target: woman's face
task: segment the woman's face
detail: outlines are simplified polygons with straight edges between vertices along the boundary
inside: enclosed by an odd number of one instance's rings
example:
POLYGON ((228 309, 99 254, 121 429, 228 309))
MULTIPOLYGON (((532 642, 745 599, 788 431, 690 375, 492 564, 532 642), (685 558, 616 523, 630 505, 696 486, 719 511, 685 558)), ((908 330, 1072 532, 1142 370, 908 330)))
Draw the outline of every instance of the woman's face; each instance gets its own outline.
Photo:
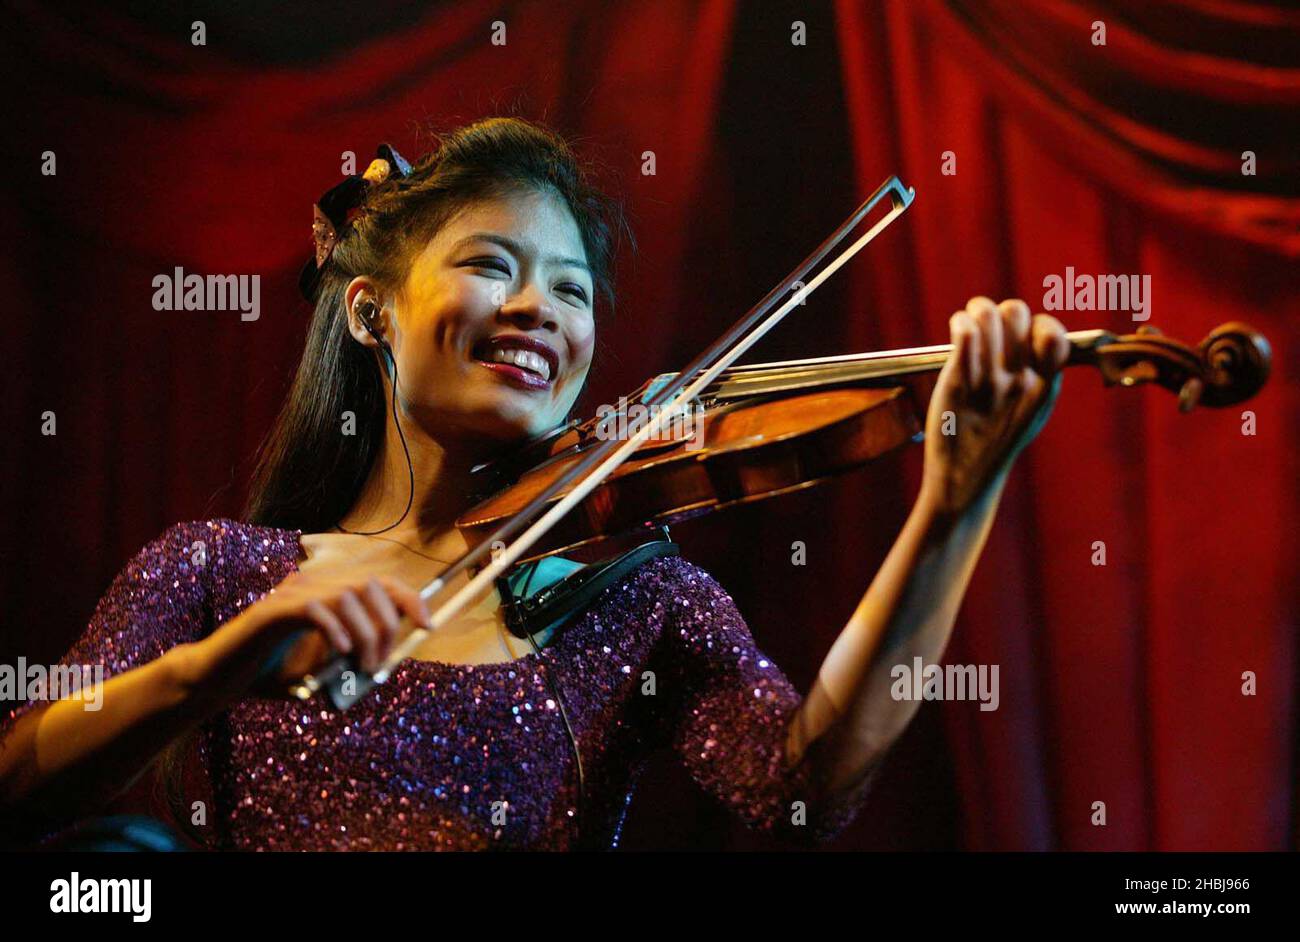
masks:
POLYGON ((389 341, 398 365, 398 393, 407 413, 436 439, 450 438, 488 446, 530 438, 551 430, 565 418, 582 388, 591 363, 595 340, 593 282, 578 227, 562 199, 551 194, 523 189, 506 196, 474 203, 448 222, 413 261, 407 279, 394 298, 389 341))

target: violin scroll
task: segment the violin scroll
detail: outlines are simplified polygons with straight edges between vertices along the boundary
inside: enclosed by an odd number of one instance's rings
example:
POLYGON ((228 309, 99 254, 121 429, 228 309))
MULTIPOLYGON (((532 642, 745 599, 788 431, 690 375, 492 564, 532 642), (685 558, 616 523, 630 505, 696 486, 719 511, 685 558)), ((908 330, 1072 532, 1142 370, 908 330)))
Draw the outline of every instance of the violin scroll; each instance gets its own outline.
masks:
POLYGON ((1199 405, 1217 408, 1235 404, 1253 397, 1266 382, 1271 368, 1271 349, 1265 337, 1243 322, 1230 322, 1217 327, 1195 349, 1164 335, 1156 328, 1143 325, 1135 334, 1118 336, 1105 331, 1090 331, 1086 341, 1075 334, 1069 365, 1089 364, 1097 367, 1107 385, 1131 386, 1151 381, 1178 394, 1180 411, 1188 412, 1199 405))

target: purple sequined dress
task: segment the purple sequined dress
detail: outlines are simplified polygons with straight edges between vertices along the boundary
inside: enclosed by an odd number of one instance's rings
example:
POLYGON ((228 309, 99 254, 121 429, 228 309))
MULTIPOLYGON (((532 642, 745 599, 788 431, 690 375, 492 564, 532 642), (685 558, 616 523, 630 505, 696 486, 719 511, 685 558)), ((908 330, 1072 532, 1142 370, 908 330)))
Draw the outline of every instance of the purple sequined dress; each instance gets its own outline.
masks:
MULTIPOLYGON (((700 785, 750 826, 804 842, 828 840, 855 816, 871 780, 832 806, 817 807, 803 769, 783 773, 785 730, 802 697, 756 646, 732 599, 705 570, 676 556, 649 560, 575 616, 545 649, 507 663, 474 666, 407 659, 377 690, 346 712, 334 712, 320 696, 304 703, 248 697, 203 725, 197 747, 207 793, 185 801, 209 799, 208 842, 213 848, 251 850, 410 849, 560 849, 615 846, 639 769, 656 746, 668 743, 700 785), (587 803, 579 842, 575 761, 559 709, 544 676, 548 672, 557 682, 583 757, 587 803)), ((219 519, 175 524, 133 557, 101 599, 86 631, 61 663, 103 665, 106 678, 146 663, 177 644, 198 640, 257 600, 294 571, 304 554, 298 532, 219 519)), ((1 731, 31 704, 11 712, 1 731)))

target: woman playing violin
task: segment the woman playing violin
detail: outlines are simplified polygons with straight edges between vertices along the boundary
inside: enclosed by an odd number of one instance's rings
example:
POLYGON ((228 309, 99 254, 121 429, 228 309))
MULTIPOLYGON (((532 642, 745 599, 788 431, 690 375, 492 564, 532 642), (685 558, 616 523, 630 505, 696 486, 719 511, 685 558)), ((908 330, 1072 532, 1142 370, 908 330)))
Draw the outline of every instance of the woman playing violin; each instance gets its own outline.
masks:
POLYGON ((853 817, 880 762, 919 707, 891 697, 891 664, 939 661, 1013 461, 1047 420, 1069 348, 1061 323, 1018 302, 975 297, 949 320, 955 352, 940 372, 927 415, 923 484, 905 527, 804 696, 757 647, 729 595, 706 571, 676 556, 646 561, 570 620, 527 641, 509 631, 495 591, 438 629, 376 689, 346 712, 285 695, 292 684, 342 653, 373 672, 398 640, 401 616, 424 625, 430 614, 417 592, 470 547, 454 522, 475 501, 472 469, 565 422, 589 376, 602 307, 613 304, 612 264, 622 223, 617 206, 593 189, 564 140, 518 119, 493 119, 458 129, 412 168, 393 155, 349 185, 354 207, 317 207, 317 256, 304 275, 316 308, 290 397, 261 455, 245 517, 178 523, 141 550, 114 581, 65 663, 104 664, 102 709, 88 712, 73 699, 21 707, 0 728, 0 800, 43 834, 96 812, 167 750, 194 742, 202 780, 183 802, 198 838, 209 847, 244 849, 435 849, 608 847, 615 844, 638 768, 655 745, 670 744, 699 783, 749 825, 794 840, 825 841, 853 817))

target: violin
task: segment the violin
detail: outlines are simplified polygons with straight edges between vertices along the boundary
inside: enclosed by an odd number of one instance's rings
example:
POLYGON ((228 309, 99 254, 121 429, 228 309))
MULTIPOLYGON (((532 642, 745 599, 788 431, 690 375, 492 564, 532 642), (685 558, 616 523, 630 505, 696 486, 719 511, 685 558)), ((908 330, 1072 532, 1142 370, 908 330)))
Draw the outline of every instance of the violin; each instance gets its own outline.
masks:
MULTIPOLYGON (((906 443, 923 441, 924 407, 902 377, 939 371, 953 348, 944 345, 732 367, 706 386, 694 408, 645 441, 569 514, 560 519, 523 563, 639 529, 656 529, 690 518, 806 488, 863 465, 906 443)), ((1181 412, 1198 406, 1223 407, 1249 399, 1266 381, 1271 357, 1266 339, 1243 323, 1229 323, 1215 329, 1194 350, 1145 324, 1133 335, 1117 336, 1105 330, 1069 331, 1070 353, 1066 365, 1097 367, 1106 385, 1130 386, 1152 382, 1178 393, 1181 412)), ((519 456, 497 472, 513 480, 456 520, 472 544, 484 540, 558 480, 598 441, 627 435, 654 413, 642 404, 647 396, 679 374, 669 373, 653 378, 628 398, 632 405, 557 430, 519 456)), ((561 486, 546 499, 553 504, 570 492, 572 486, 561 486)))
MULTIPOLYGON (((738 366, 732 363, 909 207, 915 193, 892 176, 775 288, 681 371, 658 375, 593 418, 573 421, 474 471, 483 499, 455 522, 472 548, 419 593, 432 606, 429 628, 413 627, 372 677, 341 657, 292 691, 304 700, 324 688, 335 706, 345 710, 415 650, 426 637, 476 599, 512 567, 589 544, 806 488, 858 467, 923 435, 923 406, 906 380, 941 370, 953 350, 952 344, 738 366), (888 208, 845 252, 819 269, 831 251, 879 208, 888 208), (469 583, 443 600, 452 577, 473 568, 469 583)), ((1129 336, 1094 329, 1068 332, 1070 351, 1065 366, 1094 366, 1107 386, 1154 383, 1177 394, 1180 411, 1232 405, 1253 397, 1268 380, 1272 355, 1267 339, 1247 325, 1234 321, 1214 329, 1195 349, 1145 325, 1129 336)))

